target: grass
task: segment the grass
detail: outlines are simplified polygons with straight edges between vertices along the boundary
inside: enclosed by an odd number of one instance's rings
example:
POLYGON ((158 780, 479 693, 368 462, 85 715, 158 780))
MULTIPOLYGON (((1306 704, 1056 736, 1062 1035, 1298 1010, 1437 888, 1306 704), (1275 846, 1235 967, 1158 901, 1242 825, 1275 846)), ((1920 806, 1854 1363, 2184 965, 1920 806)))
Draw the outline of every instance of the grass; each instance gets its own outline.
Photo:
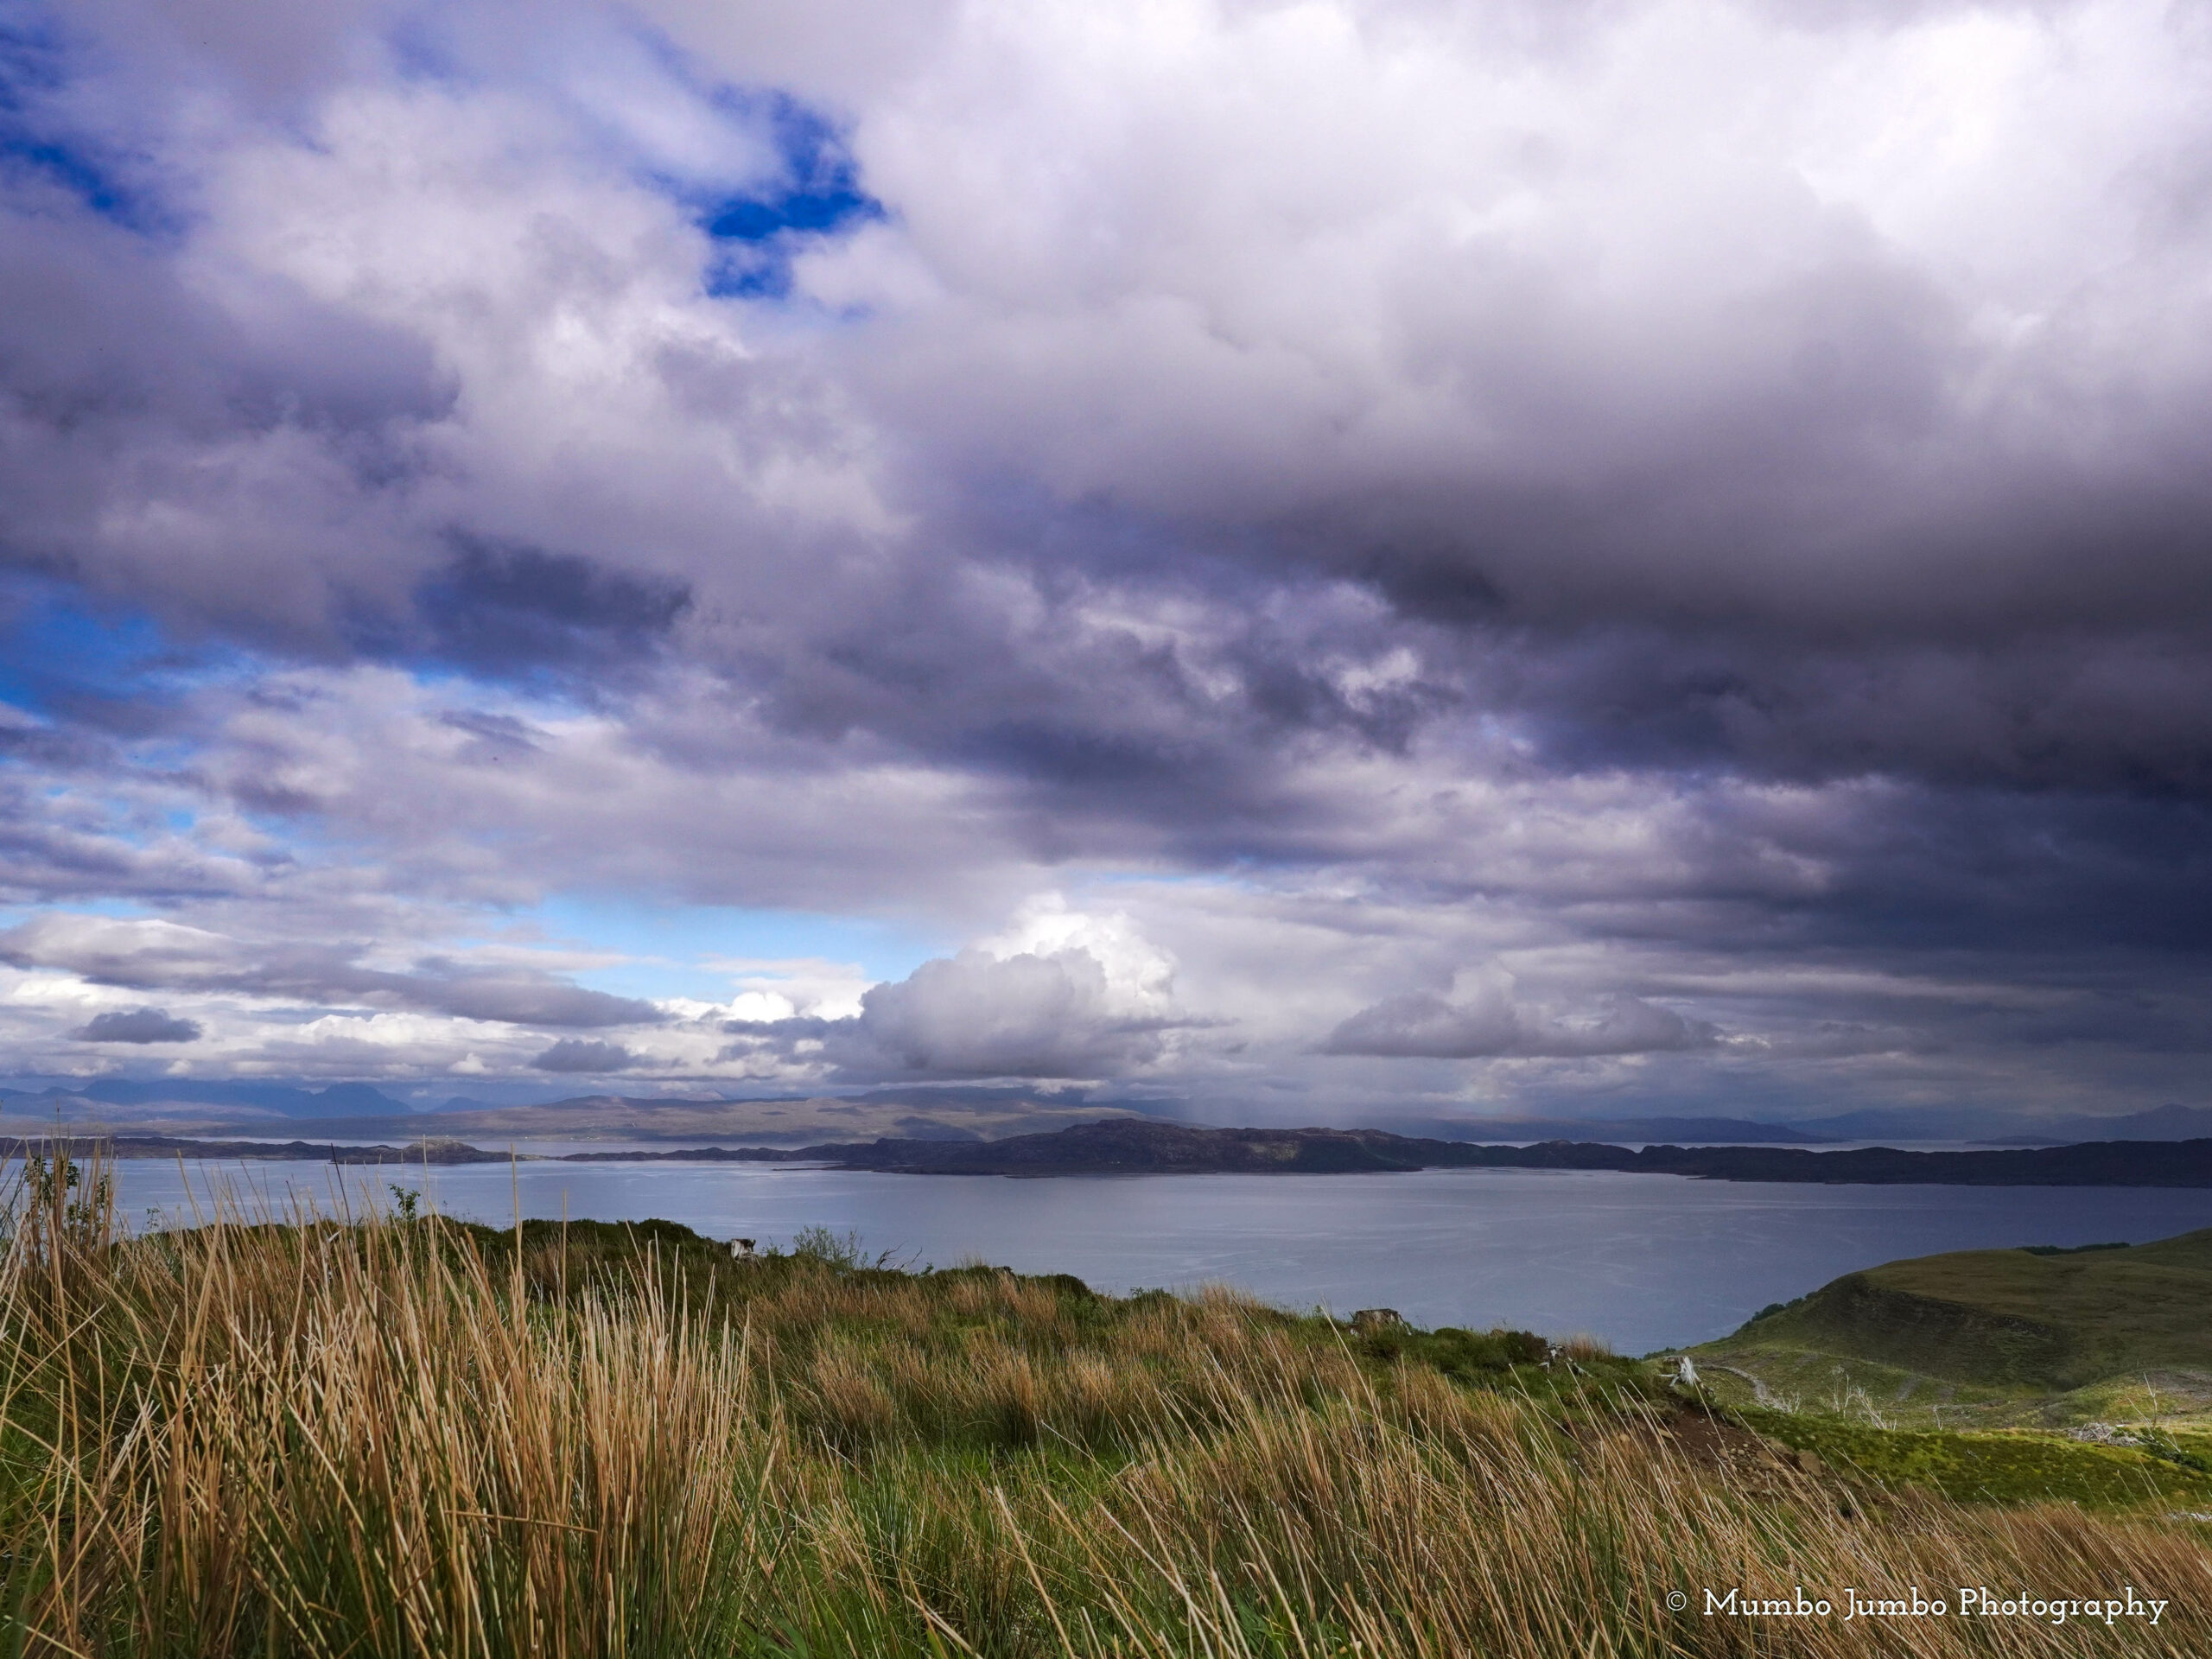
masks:
POLYGON ((1108 1299, 1065 1277, 894 1271, 823 1235, 805 1250, 747 1262, 670 1224, 480 1230, 439 1221, 217 1218, 188 1232, 119 1238, 96 1170, 73 1196, 58 1181, 19 1197, 0 1268, 0 1638, 38 1655, 1083 1656, 1604 1656, 2200 1654, 2212 1649, 2212 1561, 2190 1525, 2038 1500, 2001 1508, 1889 1487, 1845 1448, 1814 1458, 1669 1395, 1649 1369, 1586 1343, 1557 1353, 1514 1333, 1349 1327, 1268 1309, 1228 1292, 1108 1299), (1699 1618, 1702 1590, 1988 1584, 2079 1594, 2134 1586, 2173 1604, 2157 1630, 1956 1619, 1897 1626, 1699 1618))

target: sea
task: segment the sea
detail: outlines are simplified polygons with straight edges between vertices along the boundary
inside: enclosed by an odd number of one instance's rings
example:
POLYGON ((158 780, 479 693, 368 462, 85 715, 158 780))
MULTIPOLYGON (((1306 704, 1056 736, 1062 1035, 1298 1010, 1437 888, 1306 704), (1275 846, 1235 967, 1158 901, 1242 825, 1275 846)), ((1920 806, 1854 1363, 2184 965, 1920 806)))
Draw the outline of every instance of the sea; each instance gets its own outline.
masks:
POLYGON ((918 1268, 985 1262, 1027 1273, 1070 1273, 1107 1292, 1230 1285, 1282 1307, 1337 1313, 1389 1306, 1421 1326, 1508 1327, 1600 1338, 1624 1355, 1659 1351, 1725 1336, 1767 1304, 1790 1300, 1848 1272, 1902 1257, 1975 1248, 2148 1241, 2212 1225, 2212 1190, 1834 1185, 1722 1182, 1659 1174, 1489 1169, 1306 1176, 1226 1174, 1033 1179, 892 1174, 813 1166, 540 1161, 408 1168, 264 1161, 185 1164, 146 1159, 116 1164, 118 1205, 134 1227, 190 1224, 221 1205, 254 1216, 391 1209, 396 1186, 418 1191, 420 1205, 455 1218, 509 1225, 515 1218, 673 1219, 710 1236, 781 1245, 806 1226, 856 1236, 866 1254, 918 1268))

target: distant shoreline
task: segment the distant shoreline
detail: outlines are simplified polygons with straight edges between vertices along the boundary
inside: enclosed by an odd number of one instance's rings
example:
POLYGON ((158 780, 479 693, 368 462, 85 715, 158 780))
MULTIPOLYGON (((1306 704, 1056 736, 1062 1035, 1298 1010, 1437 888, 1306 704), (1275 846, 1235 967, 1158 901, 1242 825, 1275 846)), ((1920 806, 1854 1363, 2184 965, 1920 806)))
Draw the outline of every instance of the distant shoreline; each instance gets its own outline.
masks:
POLYGON ((357 1165, 454 1166, 510 1161, 820 1163, 847 1171, 1041 1178, 1078 1175, 1221 1173, 1327 1174, 1405 1173, 1428 1168, 1505 1168, 1671 1174, 1693 1179, 1787 1184, 2212 1188, 2212 1141, 2088 1142, 2057 1147, 1915 1151, 1878 1147, 1834 1151, 1772 1146, 1640 1147, 1557 1141, 1531 1145, 1489 1145, 1409 1137, 1377 1130, 1216 1128, 1121 1119, 989 1141, 883 1139, 794 1148, 706 1147, 659 1151, 586 1152, 545 1157, 487 1150, 455 1141, 430 1140, 412 1146, 217 1141, 148 1135, 26 1136, 0 1141, 0 1156, 50 1155, 270 1160, 357 1165))

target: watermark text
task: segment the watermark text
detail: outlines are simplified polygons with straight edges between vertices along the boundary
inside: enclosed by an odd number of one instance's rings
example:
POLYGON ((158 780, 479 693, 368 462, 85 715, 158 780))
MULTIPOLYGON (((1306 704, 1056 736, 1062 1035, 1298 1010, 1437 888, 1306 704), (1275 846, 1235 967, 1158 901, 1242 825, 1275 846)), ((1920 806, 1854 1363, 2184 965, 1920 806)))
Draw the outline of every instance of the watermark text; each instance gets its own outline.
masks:
MULTIPOLYGON (((1761 1595, 1739 1586, 1701 1591, 1703 1618, 1829 1619, 1840 1622, 1946 1618, 2025 1619, 2062 1625, 2070 1621, 2099 1621, 2109 1627, 2126 1619, 2158 1625, 2170 1602, 2140 1594, 2132 1584, 2117 1593, 2079 1596, 2038 1594, 2022 1590, 1999 1592, 1986 1586, 1961 1586, 1954 1592, 1926 1592, 1914 1585, 1901 1595, 1879 1596, 1857 1586, 1810 1592, 1800 1585, 1788 1596, 1761 1595)), ((1666 1598, 1670 1609, 1688 1611, 1690 1597, 1678 1591, 1666 1598)))

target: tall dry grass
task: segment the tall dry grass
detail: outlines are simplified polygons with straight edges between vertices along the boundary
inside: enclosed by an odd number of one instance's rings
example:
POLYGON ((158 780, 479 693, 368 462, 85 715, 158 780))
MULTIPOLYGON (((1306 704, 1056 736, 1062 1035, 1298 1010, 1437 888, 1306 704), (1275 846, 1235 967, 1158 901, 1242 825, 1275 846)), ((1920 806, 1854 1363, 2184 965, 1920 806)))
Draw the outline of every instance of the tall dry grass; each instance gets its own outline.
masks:
POLYGON ((683 1651, 712 1634, 728 1559, 745 1544, 744 1483, 775 1411, 749 1400, 743 1342, 696 1325, 643 1274, 620 1300, 586 1296, 553 1313, 435 1227, 244 1224, 232 1216, 191 1232, 128 1243, 115 1237, 108 1205, 68 1209, 51 1198, 21 1212, 0 1268, 0 1446, 6 1455, 7 1610, 32 1645, 76 1652, 612 1653, 683 1651))
POLYGON ((250 1224, 227 1214, 186 1234, 118 1239, 93 1175, 74 1208, 54 1185, 16 1205, 0 1270, 0 1605, 15 1650, 48 1654, 1300 1656, 2020 1655, 2212 1652, 2212 1567, 2189 1529, 2054 1508, 1998 1511, 1860 1492, 1615 1380, 1506 1393, 1473 1389, 1414 1363, 1373 1364, 1332 1329, 1223 1296, 1111 1303, 1064 1282, 977 1272, 913 1276, 790 1257, 747 1268, 668 1236, 568 1243, 542 1226, 518 1238, 431 1222, 250 1224), (2173 1603, 2158 1630, 1932 1618, 1899 1626, 1700 1618, 1704 1588, 1885 1594, 1913 1584, 2082 1595, 2134 1586, 2173 1603))

